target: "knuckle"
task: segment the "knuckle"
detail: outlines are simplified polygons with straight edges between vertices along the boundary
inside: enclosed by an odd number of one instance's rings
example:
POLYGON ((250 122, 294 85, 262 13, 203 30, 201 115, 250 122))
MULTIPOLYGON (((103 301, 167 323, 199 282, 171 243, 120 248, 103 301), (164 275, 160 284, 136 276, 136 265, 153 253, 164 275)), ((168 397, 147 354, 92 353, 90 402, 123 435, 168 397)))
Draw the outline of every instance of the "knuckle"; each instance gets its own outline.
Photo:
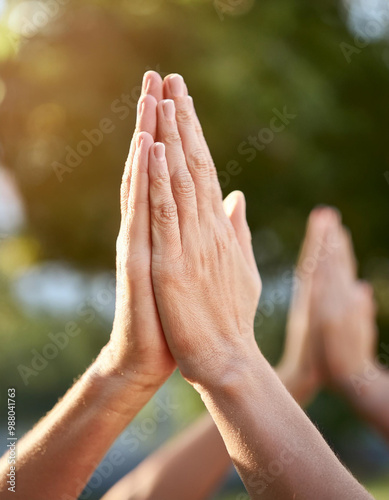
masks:
POLYGON ((170 181, 168 176, 166 175, 159 175, 159 176, 154 178, 153 181, 154 186, 159 190, 164 191, 168 186, 170 181))
POLYGON ((192 110, 187 106, 183 104, 179 103, 176 107, 176 118, 177 122, 183 123, 190 122, 192 118, 192 110))
POLYGON ((195 126, 195 131, 198 136, 203 136, 203 131, 201 126, 197 121, 196 119, 195 126))
POLYGON ((166 132, 164 136, 164 140, 165 144, 170 145, 174 145, 179 144, 181 143, 181 139, 179 134, 177 130, 171 130, 167 132, 166 132))
POLYGON ((208 175, 209 173, 209 166, 208 161, 206 156, 202 150, 197 150, 193 152, 189 155, 189 157, 188 162, 196 172, 200 175, 208 175))
POLYGON ((154 217, 157 222, 163 224, 172 224, 177 218, 177 208, 174 202, 168 201, 170 202, 165 202, 161 204, 154 208, 154 217))
POLYGON ((175 187, 176 191, 183 195, 190 195, 194 194, 194 184, 189 172, 180 172, 176 174, 175 175, 172 180, 175 187))

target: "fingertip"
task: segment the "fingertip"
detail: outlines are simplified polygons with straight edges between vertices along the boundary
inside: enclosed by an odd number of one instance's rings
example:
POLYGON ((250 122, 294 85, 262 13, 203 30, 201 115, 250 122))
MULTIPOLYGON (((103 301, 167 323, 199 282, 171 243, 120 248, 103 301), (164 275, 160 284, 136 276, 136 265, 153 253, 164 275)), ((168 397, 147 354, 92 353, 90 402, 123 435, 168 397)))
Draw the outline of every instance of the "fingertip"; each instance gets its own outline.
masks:
POLYGON ((341 222, 341 212, 335 207, 327 205, 321 204, 315 207, 311 212, 309 218, 315 221, 321 221, 330 223, 333 222, 341 222))
POLYGON ((163 82, 161 77, 158 72, 151 70, 145 72, 142 83, 142 94, 154 96, 157 99, 162 97, 162 84, 163 82))
POLYGON ((139 100, 137 110, 136 131, 148 131, 153 137, 156 135, 157 123, 157 101, 155 97, 151 95, 142 95, 139 100))
POLYGON ((157 100, 153 95, 149 94, 144 94, 146 95, 141 95, 138 102, 138 108, 140 104, 157 105, 157 100))
POLYGON ((171 99, 163 99, 165 100, 161 100, 158 104, 158 110, 159 116, 160 116, 169 121, 174 121, 175 119, 175 115, 176 111, 174 101, 171 99))
POLYGON ((145 131, 138 132, 136 144, 138 150, 142 149, 143 150, 147 149, 148 150, 151 146, 153 144, 154 140, 151 134, 145 131))
POLYGON ((153 142, 153 138, 151 134, 149 132, 145 131, 141 131, 138 133, 138 137, 137 142, 139 144, 144 142, 146 143, 151 141, 152 142, 153 142))
POLYGON ((152 151, 154 156, 157 161, 164 161, 166 160, 165 151, 165 146, 164 144, 160 142, 156 142, 153 146, 152 149, 153 147, 152 151))
POLYGON ((245 197, 243 192, 237 190, 232 192, 224 199, 223 203, 226 214, 229 216, 234 212, 238 211, 245 216, 246 206, 245 197))
POLYGON ((157 105, 157 101, 155 97, 149 94, 146 95, 142 95, 139 99, 137 109, 138 122, 139 124, 142 118, 142 117, 151 111, 156 109, 157 105))
POLYGON ((164 94, 165 98, 168 97, 180 97, 184 96, 188 94, 188 90, 184 78, 179 73, 173 73, 168 75, 164 78, 163 85, 164 94))
POLYGON ((155 142, 150 149, 149 158, 150 162, 149 171, 150 176, 153 180, 159 177, 168 177, 168 171, 166 159, 165 145, 160 142, 155 142))

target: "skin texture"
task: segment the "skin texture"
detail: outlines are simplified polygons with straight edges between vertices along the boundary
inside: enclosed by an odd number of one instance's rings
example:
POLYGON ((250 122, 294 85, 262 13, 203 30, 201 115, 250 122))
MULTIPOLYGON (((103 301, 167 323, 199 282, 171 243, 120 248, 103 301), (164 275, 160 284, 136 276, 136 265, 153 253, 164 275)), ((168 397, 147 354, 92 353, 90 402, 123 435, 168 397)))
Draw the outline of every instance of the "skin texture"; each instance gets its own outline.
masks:
POLYGON ((193 126, 191 100, 182 95, 182 109, 175 109, 173 100, 164 100, 158 104, 158 131, 165 144, 157 143, 150 148, 149 167, 152 244, 152 276, 157 305, 168 345, 183 375, 198 390, 220 431, 230 455, 252 498, 338 498, 347 499, 372 498, 342 466, 309 420, 291 397, 259 351, 254 340, 253 323, 260 287, 259 277, 253 280, 253 265, 251 245, 246 244, 244 253, 238 242, 235 230, 223 211, 221 197, 215 196, 210 202, 211 192, 216 193, 214 168, 198 147, 198 131, 193 126), (268 467, 275 460, 282 460, 282 474, 268 478, 268 467))
MULTIPOLYGON (((377 331, 375 319, 376 313, 372 287, 367 283, 357 280, 356 263, 350 235, 342 225, 339 215, 331 209, 327 209, 327 216, 330 222, 327 228, 328 238, 338 242, 336 249, 327 259, 319 264, 315 274, 315 291, 311 308, 319 321, 325 372, 329 384, 349 401, 357 412, 389 440, 389 374, 381 365, 376 355, 377 349, 377 331)), ((383 346, 387 353, 383 355, 384 360, 389 360, 389 346, 383 346)))
MULTIPOLYGON (((194 370, 198 376, 198 367, 205 373, 219 363, 224 362, 226 351, 233 359, 235 344, 250 338, 261 286, 251 246, 240 246, 232 223, 224 212, 215 169, 204 153, 192 118, 193 106, 191 99, 184 94, 184 87, 181 81, 182 96, 177 111, 173 100, 164 100, 158 104, 158 134, 165 144, 159 143, 150 148, 149 166, 152 243, 152 271, 154 291, 165 335, 172 353, 185 377, 190 380, 194 370), (233 339, 227 334, 223 345, 218 338, 208 334, 217 328, 222 332, 236 331, 237 335, 233 339), (172 315, 170 303, 189 303, 191 307, 175 308, 172 315), (195 282, 205 293, 191 293, 191 287, 195 282), (223 270, 231 265, 230 272, 226 274, 223 270), (224 293, 230 289, 235 290, 234 294, 224 293), (163 285, 174 282, 175 286, 169 287, 163 285)), ((250 234, 247 226, 246 233, 248 239, 250 234)))
POLYGON ((315 272, 321 262, 325 261, 334 249, 333 243, 327 239, 327 230, 329 222, 326 211, 321 208, 317 208, 311 212, 307 224, 306 231, 296 266, 294 281, 293 293, 287 320, 285 349, 277 370, 279 376, 291 393, 300 404, 306 404, 312 399, 323 384, 325 378, 321 360, 321 351, 318 345, 318 323, 316 315, 312 313, 312 302, 315 272))
POLYGON ((174 499, 199 500, 208 499, 231 466, 231 460, 228 454, 223 441, 211 417, 207 413, 196 422, 146 459, 136 468, 111 488, 102 500, 170 500, 174 499))
MULTIPOLYGON (((156 306, 151 277, 151 239, 149 197, 148 154, 157 132, 157 102, 162 99, 162 80, 156 73, 150 72, 145 75, 142 94, 138 107, 138 120, 122 180, 121 193, 121 210, 122 218, 117 244, 117 294, 115 318, 110 340, 92 365, 47 416, 42 419, 17 445, 17 493, 8 492, 6 473, 10 470, 5 454, 0 461, 0 492, 3 499, 14 498, 37 500, 52 498, 67 500, 77 498, 93 472, 115 439, 166 380, 175 368, 176 364, 167 346, 156 306), (57 466, 60 453, 61 465, 57 466), (93 439, 96 434, 100 439, 93 439)), ((235 222, 242 221, 242 194, 232 194, 227 201, 231 217, 235 222)))
MULTIPOLYGON (((124 175, 121 196, 122 221, 117 246, 118 287, 115 320, 110 341, 89 369, 47 416, 19 443, 17 468, 18 482, 16 498, 73 500, 77 498, 96 466, 115 439, 173 371, 177 363, 182 373, 199 391, 219 429, 229 452, 253 498, 335 498, 371 498, 340 464, 262 356, 255 343, 252 328, 261 285, 250 242, 250 232, 242 217, 244 202, 241 194, 236 193, 225 203, 232 217, 226 216, 215 170, 208 154, 204 154, 202 133, 194 114, 192 101, 183 90, 171 89, 181 101, 176 110, 173 99, 161 100, 161 86, 153 73, 145 77, 139 109, 139 118, 124 175), (276 482, 269 467, 276 460, 282 460, 283 469, 276 482), (158 134, 165 144, 153 142, 158 134)), ((5 473, 8 468, 4 456, 0 464, 2 498, 15 498, 15 493, 8 493, 5 473)))
POLYGON ((138 110, 138 120, 123 178, 121 193, 121 207, 122 219, 117 245, 117 300, 114 324, 110 340, 92 365, 47 416, 42 419, 17 445, 17 493, 8 492, 5 474, 9 471, 6 454, 0 461, 0 490, 2 499, 15 498, 37 500, 53 498, 61 500, 76 499, 96 467, 116 438, 170 375, 176 366, 165 341, 155 303, 151 279, 151 253, 147 173, 149 149, 155 138, 157 126, 156 117, 157 100, 162 98, 161 82, 146 74, 138 110))
MULTIPOLYGON (((189 500, 201 500, 208 497, 223 478, 232 464, 224 443, 216 426, 208 413, 172 440, 163 446, 122 479, 104 496, 104 500, 142 500, 182 498, 189 500)), ((310 309, 312 273, 306 271, 306 265, 313 258, 321 258, 323 241, 326 225, 320 217, 321 210, 315 209, 309 219, 296 270, 296 276, 299 281, 294 291, 287 328, 287 337, 283 360, 275 370, 285 386, 301 406, 313 398, 320 385, 319 365, 314 347, 312 320, 309 313, 310 309)), ((245 248, 246 253, 251 260, 251 242, 248 236, 244 197, 240 192, 232 192, 223 202, 224 210, 233 224, 240 246, 245 248)), ((182 80, 179 75, 169 75, 163 82, 163 94, 166 98, 173 99, 176 106, 180 106, 183 100, 181 95, 176 95, 171 89, 179 91, 182 80)), ((203 154, 211 162, 211 157, 196 114, 192 112, 191 116, 203 154)), ((257 269, 252 266, 252 280, 257 281, 257 269)), ((216 188, 211 195, 212 199, 222 195, 216 188)), ((182 85, 183 93, 187 95, 187 87, 182 85)))

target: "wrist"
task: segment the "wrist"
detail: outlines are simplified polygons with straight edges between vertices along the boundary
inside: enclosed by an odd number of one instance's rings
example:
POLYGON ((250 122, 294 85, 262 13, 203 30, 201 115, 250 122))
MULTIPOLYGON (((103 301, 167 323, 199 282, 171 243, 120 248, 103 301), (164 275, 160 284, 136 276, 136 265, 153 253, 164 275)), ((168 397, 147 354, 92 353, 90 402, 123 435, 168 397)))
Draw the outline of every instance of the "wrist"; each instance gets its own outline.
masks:
POLYGON ((93 386, 99 394, 101 404, 107 409, 123 415, 133 417, 159 389, 165 381, 162 377, 148 376, 139 369, 140 367, 128 360, 127 363, 121 362, 112 346, 109 342, 102 350, 99 355, 86 373, 84 382, 93 386))
POLYGON ((165 353, 152 352, 152 354, 146 349, 147 356, 145 356, 145 349, 141 351, 139 349, 128 347, 126 344, 124 349, 123 345, 112 338, 101 351, 97 360, 99 363, 99 371, 114 378, 119 378, 136 386, 139 386, 140 390, 158 390, 172 374, 176 366, 172 357, 167 358, 165 353))
POLYGON ((239 386, 248 374, 252 374, 258 366, 263 363, 267 363, 259 349, 253 334, 246 338, 242 339, 238 342, 231 343, 223 352, 221 355, 215 355, 211 357, 211 362, 197 370, 196 376, 186 378, 195 388, 200 394, 232 390, 235 386, 239 386))

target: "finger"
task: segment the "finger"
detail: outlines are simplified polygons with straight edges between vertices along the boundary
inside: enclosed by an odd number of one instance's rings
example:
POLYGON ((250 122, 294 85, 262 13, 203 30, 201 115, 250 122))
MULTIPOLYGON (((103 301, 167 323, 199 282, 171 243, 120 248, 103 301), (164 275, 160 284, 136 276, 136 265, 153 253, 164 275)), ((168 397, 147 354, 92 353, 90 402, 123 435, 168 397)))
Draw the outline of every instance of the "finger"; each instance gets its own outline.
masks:
POLYGON ((173 74, 167 76, 164 80, 163 85, 164 97, 168 99, 173 99, 175 103, 178 113, 182 113, 184 119, 190 113, 190 124, 183 120, 178 120, 178 128, 183 142, 184 152, 188 146, 195 144, 195 149, 201 150, 200 157, 203 163, 207 165, 210 194, 214 211, 219 214, 223 213, 222 202, 222 194, 215 166, 207 144, 205 140, 201 126, 194 107, 193 100, 188 94, 186 85, 181 75, 173 74), (187 141, 188 134, 190 141, 189 145, 187 141), (194 143, 194 137, 198 140, 194 143), (189 112, 186 108, 190 108, 189 112))
POLYGON ((131 179, 131 173, 132 165, 136 148, 136 143, 139 132, 148 132, 154 139, 156 135, 157 119, 156 111, 157 101, 152 95, 144 95, 139 99, 137 114, 137 121, 133 137, 131 143, 129 154, 126 163, 122 179, 121 192, 121 210, 123 218, 127 212, 128 201, 131 179))
POLYGON ((136 259, 144 256, 145 252, 150 248, 150 219, 149 196, 149 181, 148 168, 149 150, 154 141, 151 135, 146 132, 140 132, 137 139, 136 148, 132 170, 132 177, 128 203, 127 220, 127 229, 125 233, 124 240, 132 259, 136 259))
POLYGON ((351 234, 349 230, 343 226, 341 230, 341 252, 340 257, 341 259, 349 280, 354 282, 357 278, 357 263, 353 247, 352 239, 351 234))
POLYGON ((359 314, 359 324, 360 330, 364 336, 366 349, 372 357, 376 351, 378 342, 378 331, 376 323, 376 304, 374 300, 373 287, 368 283, 361 280, 355 283, 354 290, 354 306, 359 314))
POLYGON ((330 257, 332 250, 329 244, 327 244, 328 235, 330 231, 330 227, 337 215, 333 210, 328 207, 321 207, 313 210, 308 218, 305 236, 301 248, 296 267, 297 287, 294 294, 294 300, 300 300, 303 302, 307 302, 311 293, 314 279, 317 283, 322 279, 324 270, 328 266, 330 257))
POLYGON ((331 261, 331 270, 334 274, 339 285, 344 291, 348 287, 355 281, 352 275, 352 266, 348 258, 347 249, 347 241, 343 226, 339 220, 334 226, 328 240, 331 241, 334 249, 331 261))
POLYGON ((156 100, 158 102, 163 99, 163 82, 161 76, 157 72, 153 71, 147 71, 144 75, 142 85, 142 95, 149 95, 153 96, 156 100))
POLYGON ((306 231, 300 252, 297 265, 299 267, 308 267, 309 265, 308 261, 313 259, 317 261, 324 260, 326 256, 325 254, 330 252, 331 249, 329 245, 326 245, 328 236, 329 227, 334 224, 339 217, 338 212, 330 207, 318 207, 311 212, 307 222, 306 231))
POLYGON ((226 214, 229 218, 234 228, 237 239, 242 250, 242 252, 251 270, 257 272, 257 267, 252 245, 251 233, 246 218, 246 206, 244 194, 240 191, 234 191, 227 196, 223 202, 224 209, 226 214))
MULTIPOLYGON (((158 105, 158 114, 157 112, 159 137, 166 147, 166 157, 170 176, 173 195, 181 212, 185 212, 188 217, 191 213, 194 216, 193 223, 198 224, 195 220, 200 218, 201 207, 199 207, 199 199, 197 195, 197 187, 188 169, 186 160, 183 149, 181 138, 179 134, 177 126, 175 105, 173 100, 162 100, 158 105)), ((202 217, 209 216, 209 208, 206 216, 203 208, 202 217)), ((186 219, 179 220, 184 223, 186 219)))
POLYGON ((193 101, 187 94, 186 86, 181 75, 173 74, 165 78, 164 82, 165 94, 170 95, 175 104, 177 127, 181 138, 182 144, 188 167, 196 186, 196 194, 201 197, 200 201, 209 207, 211 200, 209 190, 209 173, 210 167, 208 163, 208 159, 197 135, 194 123, 194 114, 193 101))
POLYGON ((374 298, 374 290, 372 286, 369 282, 362 280, 357 280, 356 285, 357 293, 363 303, 363 310, 366 315, 371 318, 375 318, 377 311, 377 305, 374 298))
POLYGON ((160 259, 173 257, 181 255, 181 240, 178 219, 177 207, 172 193, 168 168, 165 153, 165 146, 161 143, 156 143, 150 148, 149 157, 150 209, 151 225, 152 245, 153 255, 160 259))

